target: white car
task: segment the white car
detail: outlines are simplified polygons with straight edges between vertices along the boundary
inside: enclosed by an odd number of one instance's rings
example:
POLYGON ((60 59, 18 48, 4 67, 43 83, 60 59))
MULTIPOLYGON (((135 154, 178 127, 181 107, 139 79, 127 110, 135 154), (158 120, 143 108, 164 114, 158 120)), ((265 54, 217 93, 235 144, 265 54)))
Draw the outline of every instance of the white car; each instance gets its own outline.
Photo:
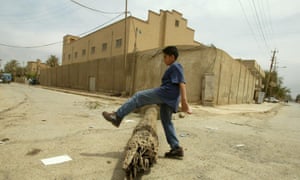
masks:
POLYGON ((267 97, 269 98, 265 98, 266 103, 267 102, 273 103, 277 103, 280 101, 274 97, 267 97))

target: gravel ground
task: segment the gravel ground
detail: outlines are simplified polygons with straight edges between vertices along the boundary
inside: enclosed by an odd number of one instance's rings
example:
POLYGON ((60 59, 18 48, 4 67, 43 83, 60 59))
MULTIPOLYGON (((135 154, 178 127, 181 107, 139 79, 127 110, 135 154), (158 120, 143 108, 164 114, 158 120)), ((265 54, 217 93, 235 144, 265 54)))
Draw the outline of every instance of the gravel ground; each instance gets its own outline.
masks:
MULTIPOLYGON (((122 161, 124 157, 124 148, 134 128, 142 117, 138 114, 132 113, 126 117, 119 129, 115 128, 101 117, 101 112, 105 110, 116 110, 125 99, 85 93, 79 95, 45 89, 37 87, 12 83, 8 84, 0 84, 0 179, 9 180, 53 179, 62 180, 88 180, 109 179, 113 180, 124 179, 124 173, 122 169, 122 161), (73 160, 54 165, 44 165, 40 160, 61 155, 69 155, 73 160)), ((151 172, 143 176, 142 179, 223 179, 300 179, 300 119, 299 104, 265 104, 232 105, 212 107, 205 107, 198 105, 192 105, 193 114, 180 119, 178 114, 174 114, 174 122, 180 142, 185 150, 185 156, 183 160, 163 159, 163 153, 169 150, 160 121, 157 122, 157 127, 160 145, 158 162, 151 168, 151 172)))

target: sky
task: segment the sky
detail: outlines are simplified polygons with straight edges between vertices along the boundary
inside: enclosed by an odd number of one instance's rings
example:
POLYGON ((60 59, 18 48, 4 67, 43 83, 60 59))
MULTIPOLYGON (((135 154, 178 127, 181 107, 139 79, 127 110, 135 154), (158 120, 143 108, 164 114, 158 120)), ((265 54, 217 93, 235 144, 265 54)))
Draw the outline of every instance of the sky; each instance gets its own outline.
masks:
MULTIPOLYGON (((195 40, 206 45, 213 45, 225 51, 234 58, 251 59, 255 59, 264 70, 269 70, 273 50, 276 51, 276 63, 279 76, 283 78, 283 85, 290 89, 294 98, 300 93, 300 82, 296 76, 300 69, 300 59, 298 55, 300 38, 300 1, 294 0, 202 0, 128 0, 128 9, 131 15, 143 20, 147 20, 149 10, 159 13, 160 10, 179 11, 188 22, 188 26, 195 30, 195 40)), ((22 66, 26 66, 27 61, 34 61, 40 58, 44 63, 50 55, 56 55, 61 61, 62 51, 62 40, 64 35, 69 34, 82 36, 123 18, 125 17, 121 13, 125 11, 125 0, 113 0, 109 1, 99 0, 20 0, 16 1, 2 1, 0 8, 0 57, 1 69, 10 60, 15 59, 19 61, 22 66), (79 4, 83 5, 90 8, 81 7, 79 4)))

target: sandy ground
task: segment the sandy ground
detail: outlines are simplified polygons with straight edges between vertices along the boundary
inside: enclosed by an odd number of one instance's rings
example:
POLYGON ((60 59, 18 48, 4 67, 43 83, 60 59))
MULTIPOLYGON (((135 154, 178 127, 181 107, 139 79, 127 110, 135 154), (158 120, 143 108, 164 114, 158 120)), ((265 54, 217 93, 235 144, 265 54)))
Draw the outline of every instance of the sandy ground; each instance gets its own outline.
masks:
MULTIPOLYGON (((55 180, 89 180, 108 179, 115 180, 124 179, 124 173, 121 167, 124 156, 124 148, 141 116, 133 113, 126 117, 119 129, 115 128, 101 117, 101 112, 105 110, 116 110, 125 99, 113 98, 101 95, 96 97, 77 95, 30 86, 13 83, 9 85, 0 83, 0 180, 25 180, 38 179, 55 180), (69 155, 73 160, 59 164, 45 166, 41 161, 41 159, 62 155, 69 155)), ((184 179, 188 180, 195 179, 300 179, 300 105, 291 103, 287 105, 266 103, 262 104, 234 105, 211 107, 205 107, 198 105, 192 105, 194 114, 179 119, 178 114, 174 114, 174 122, 180 142, 185 150, 185 156, 183 160, 163 159, 163 153, 169 150, 160 121, 157 122, 159 139, 159 160, 151 169, 149 174, 142 176, 142 179, 184 179)))

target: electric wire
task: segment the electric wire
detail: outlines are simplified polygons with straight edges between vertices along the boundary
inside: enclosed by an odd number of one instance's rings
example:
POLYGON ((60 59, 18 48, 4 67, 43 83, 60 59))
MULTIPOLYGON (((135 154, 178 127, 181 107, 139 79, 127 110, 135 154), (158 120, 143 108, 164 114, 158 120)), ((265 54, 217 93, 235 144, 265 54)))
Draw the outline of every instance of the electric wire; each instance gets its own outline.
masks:
MULTIPOLYGON (((257 49, 259 50, 261 54, 265 54, 265 51, 263 50, 264 45, 261 43, 260 38, 255 32, 255 28, 251 25, 250 20, 248 17, 247 13, 245 12, 249 12, 251 11, 246 11, 246 10, 242 2, 240 1, 242 0, 239 0, 239 3, 240 5, 245 18, 250 30, 253 37, 257 45, 257 49)), ((250 5, 249 3, 250 7, 252 7, 251 4, 250 5)))
POLYGON ((259 43, 258 39, 257 38, 250 22, 248 18, 244 7, 241 1, 242 0, 239 0, 239 3, 245 18, 247 23, 254 38, 259 46, 260 46, 259 43))
POLYGON ((266 13, 264 2, 266 1, 258 1, 258 10, 260 11, 258 11, 261 18, 261 20, 264 32, 265 32, 265 36, 269 44, 269 45, 273 46, 274 42, 273 44, 272 38, 273 40, 272 36, 271 27, 270 29, 271 25, 270 26, 271 22, 269 21, 268 20, 266 13))
POLYGON ((108 12, 96 9, 89 7, 78 2, 74 0, 69 0, 72 2, 80 6, 93 11, 105 14, 116 14, 125 13, 123 12, 108 12))
POLYGON ((260 15, 259 17, 258 13, 255 2, 256 1, 252 0, 253 8, 254 6, 256 20, 258 24, 258 28, 262 37, 262 38, 264 41, 265 45, 267 49, 270 49, 266 39, 265 34, 263 30, 262 24, 260 19, 260 15))
MULTIPOLYGON (((2 46, 12 48, 21 48, 28 49, 33 48, 31 49, 36 48, 40 48, 54 45, 59 44, 63 43, 61 42, 63 41, 57 41, 59 42, 55 42, 41 45, 29 46, 22 46, 12 45, 1 43, 0 42, 0 46, 2 46)), ((82 33, 78 34, 78 36, 82 36, 87 34, 98 29, 115 20, 124 14, 125 13, 122 13, 109 20, 100 25, 89 30, 82 33)))
POLYGON ((26 11, 26 9, 22 10, 22 13, 18 12, 15 8, 13 12, 12 10, 12 14, 1 14, 0 19, 0 23, 3 24, 18 24, 18 25, 23 24, 27 24, 39 22, 49 23, 48 19, 57 17, 58 18, 65 17, 66 15, 70 15, 70 13, 73 13, 79 10, 77 9, 71 8, 65 3, 61 3, 61 4, 53 6, 48 5, 47 7, 42 10, 36 11, 35 10, 31 11, 26 11), (15 10, 15 14, 13 13, 15 10))

